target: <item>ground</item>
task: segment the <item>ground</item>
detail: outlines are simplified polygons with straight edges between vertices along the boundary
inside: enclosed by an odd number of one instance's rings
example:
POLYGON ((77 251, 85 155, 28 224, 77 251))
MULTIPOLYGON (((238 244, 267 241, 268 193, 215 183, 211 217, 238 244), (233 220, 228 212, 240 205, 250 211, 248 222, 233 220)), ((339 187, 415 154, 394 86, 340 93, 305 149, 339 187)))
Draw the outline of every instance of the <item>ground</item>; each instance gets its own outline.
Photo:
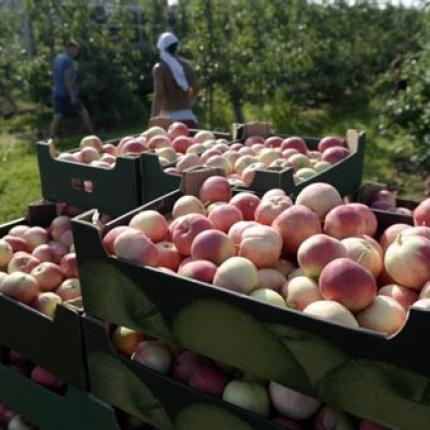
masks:
MULTIPOLYGON (((342 135, 348 127, 366 130, 367 143, 364 180, 380 182, 398 186, 403 196, 415 199, 423 199, 423 177, 415 173, 406 173, 398 166, 403 166, 401 155, 396 152, 393 140, 381 136, 378 131, 377 119, 366 102, 359 105, 349 104, 332 109, 309 110, 300 115, 291 130, 280 129, 279 131, 307 135, 320 136, 333 133, 342 135)), ((7 120, 0 120, 0 224, 24 215, 27 204, 41 198, 35 143, 37 131, 46 129, 50 119, 50 112, 42 110, 7 120)), ((71 119, 63 125, 63 134, 71 137, 60 139, 57 144, 58 148, 65 149, 77 146, 81 134, 79 121, 71 119)), ((99 134, 102 139, 118 137, 141 131, 145 128, 145 121, 140 124, 134 124, 114 130, 99 130, 99 134)))

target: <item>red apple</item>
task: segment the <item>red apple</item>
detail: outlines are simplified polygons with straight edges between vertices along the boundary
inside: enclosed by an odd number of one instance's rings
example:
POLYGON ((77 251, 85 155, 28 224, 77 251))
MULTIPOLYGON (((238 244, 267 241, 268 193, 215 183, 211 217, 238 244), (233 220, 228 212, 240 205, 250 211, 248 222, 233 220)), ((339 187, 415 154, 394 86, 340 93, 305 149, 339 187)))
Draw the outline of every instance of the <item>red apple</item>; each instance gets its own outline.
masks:
POLYGON ((318 182, 309 185, 299 193, 296 200, 296 204, 305 206, 317 213, 321 220, 323 220, 328 212, 336 206, 342 205, 343 201, 338 191, 332 185, 324 183, 318 182))
POLYGON ((360 422, 359 429, 357 430, 389 430, 389 429, 385 427, 370 421, 366 420, 361 420, 360 422))
POLYGON ((119 234, 114 241, 114 249, 115 253, 118 257, 126 259, 139 264, 151 266, 156 266, 158 261, 158 251, 156 247, 145 234, 138 230, 131 228, 119 234))
POLYGON ((212 202, 221 201, 227 202, 231 199, 232 193, 229 182, 225 177, 219 176, 212 176, 205 180, 200 190, 200 199, 204 204, 212 202))
POLYGON ((343 143, 342 139, 339 138, 334 136, 327 136, 323 138, 322 138, 318 144, 318 151, 323 152, 328 149, 330 148, 337 147, 343 147, 343 143))
POLYGON ((103 153, 101 154, 105 154, 116 157, 115 156, 117 155, 117 148, 112 144, 106 143, 108 144, 103 144, 101 152, 103 153))
POLYGON ((34 268, 40 264, 39 260, 33 256, 23 251, 18 251, 13 255, 8 264, 7 269, 8 273, 21 272, 30 273, 34 268))
POLYGON ((178 270, 178 274, 185 277, 208 283, 212 283, 214 277, 217 270, 217 266, 213 263, 209 261, 201 260, 191 260, 180 266, 178 270))
POLYGON ((271 148, 278 148, 282 146, 283 140, 281 137, 277 136, 272 136, 268 138, 267 138, 264 143, 266 147, 271 148))
POLYGON ((338 258, 347 257, 347 248, 339 240, 323 234, 316 234, 306 239, 300 246, 297 253, 297 257, 299 265, 305 275, 309 277, 318 278, 321 272, 328 263, 338 258))
POLYGON ((296 149, 292 148, 289 148, 284 150, 283 149, 282 154, 283 158, 287 160, 293 155, 301 153, 296 149))
POLYGON ((430 227, 430 198, 427 198, 418 205, 415 209, 413 213, 414 224, 417 226, 426 226, 430 227))
POLYGON ((263 144, 265 141, 264 137, 259 135, 254 135, 247 138, 246 137, 245 144, 247 146, 251 146, 254 144, 259 143, 263 144))
POLYGON ((144 233, 147 238, 154 242, 159 242, 165 239, 168 233, 168 225, 166 219, 158 212, 154 210, 145 210, 135 215, 129 222, 129 226, 144 233))
POLYGON ((191 246, 191 256, 195 259, 201 259, 210 261, 217 265, 219 265, 229 258, 235 256, 235 247, 228 235, 220 231, 213 229, 200 232, 194 239, 191 246))
POLYGON ((253 226, 258 226, 260 225, 256 222, 252 221, 240 221, 231 226, 231 227, 228 233, 229 236, 235 245, 239 245, 242 239, 242 235, 245 230, 253 226))
POLYGON ((41 291, 52 291, 58 288, 64 279, 64 275, 60 267, 54 263, 48 262, 42 262, 31 271, 31 275, 36 279, 38 284, 41 291))
POLYGON ((299 247, 305 240, 313 235, 321 233, 321 224, 318 215, 306 207, 301 205, 295 205, 285 210, 273 221, 272 226, 281 234, 283 241, 283 248, 285 252, 292 253, 296 253, 299 247))
POLYGON ((103 144, 101 140, 98 136, 92 135, 88 135, 90 136, 85 136, 80 142, 80 148, 85 148, 89 147, 94 148, 97 152, 101 152, 103 148, 103 144))
POLYGON ((119 234, 130 229, 126 226, 119 226, 110 230, 104 235, 103 240, 103 244, 106 250, 109 254, 113 254, 115 253, 114 248, 114 243, 119 234))
POLYGON ((44 261, 52 262, 56 262, 57 260, 56 255, 53 250, 50 244, 42 244, 38 246, 33 250, 32 255, 36 258, 41 262, 46 262, 44 261))
POLYGON ((255 178, 256 172, 265 168, 265 167, 264 163, 258 162, 254 162, 246 167, 242 172, 241 177, 242 181, 245 183, 246 187, 251 187, 252 183, 253 183, 255 178))
POLYGON ((172 231, 172 240, 178 250, 182 255, 187 256, 191 255, 191 245, 198 234, 206 230, 213 229, 213 225, 209 219, 199 214, 189 214, 178 218, 175 221, 172 231))
POLYGON ((261 224, 267 225, 271 225, 275 218, 286 209, 290 207, 293 204, 290 198, 286 196, 274 196, 270 197, 263 198, 256 208, 254 215, 256 221, 261 224))
POLYGON ((6 295, 14 299, 22 302, 26 304, 31 304, 37 296, 39 292, 39 287, 36 279, 32 275, 25 273, 19 272, 15 272, 8 275, 4 280, 1 287, 1 292, 6 295))
POLYGON ((186 124, 183 123, 178 121, 174 121, 169 127, 167 131, 167 133, 170 139, 173 140, 177 137, 180 136, 188 136, 189 134, 189 130, 186 124))
POLYGON ((274 418, 273 422, 280 426, 282 429, 289 430, 305 430, 304 424, 300 421, 292 420, 281 416, 274 418))
POLYGON ((420 236, 426 238, 430 240, 430 227, 424 226, 418 226, 412 227, 408 226, 410 227, 401 231, 403 239, 404 238, 412 236, 420 236))
POLYGON ((322 155, 321 160, 329 162, 331 164, 335 164, 345 158, 349 156, 351 153, 349 149, 344 147, 332 147, 325 150, 322 155))
POLYGON ((400 233, 395 240, 386 250, 384 261, 385 267, 389 275, 399 284, 406 287, 414 289, 421 289, 425 282, 430 280, 430 240, 420 236, 415 236, 403 237, 403 233, 400 233))
POLYGON ((76 155, 81 163, 88 164, 90 164, 92 161, 99 160, 100 156, 98 151, 92 147, 86 147, 79 151, 76 155))
POLYGON ((259 226, 252 227, 245 229, 242 233, 242 237, 239 248, 239 256, 247 258, 255 264, 257 268, 273 267, 279 259, 282 249, 282 238, 278 231, 271 227, 261 225, 259 226))
POLYGON ((60 263, 61 259, 69 252, 69 248, 67 247, 63 244, 59 242, 51 241, 53 242, 49 242, 51 249, 55 256, 54 261, 54 263, 60 263))
POLYGON ((199 367, 203 365, 202 359, 197 355, 189 351, 184 351, 177 355, 174 362, 172 374, 173 378, 182 382, 186 384, 189 384, 192 377, 199 367))
POLYGON ((176 271, 179 265, 182 260, 182 256, 181 255, 172 242, 164 241, 156 244, 157 249, 159 257, 158 262, 158 266, 171 269, 171 270, 176 271))
POLYGON ((57 378, 57 377, 47 370, 37 365, 33 370, 31 374, 31 379, 37 383, 51 390, 55 391, 59 391, 65 384, 57 378))
POLYGON ((28 243, 30 250, 32 250, 41 244, 45 244, 49 242, 49 237, 48 233, 44 228, 36 226, 34 226, 25 231, 23 239, 28 243))
POLYGON ((287 197, 287 196, 284 190, 279 188, 274 188, 270 190, 266 192, 265 192, 261 199, 262 201, 267 200, 271 200, 272 197, 287 197))
POLYGON ((188 148, 193 144, 193 140, 190 138, 186 136, 177 136, 172 142, 172 146, 175 151, 181 153, 185 154, 186 153, 188 148))
POLYGON ((8 235, 16 237, 19 237, 23 239, 25 234, 27 230, 28 231, 30 227, 26 225, 16 225, 9 230, 8 235))
POLYGON ((389 284, 384 286, 378 291, 378 295, 381 295, 390 297, 397 301, 407 311, 412 304, 418 300, 418 293, 411 289, 395 284, 389 284))
POLYGON ((311 397, 279 384, 275 382, 270 382, 269 387, 269 392, 272 403, 276 411, 282 415, 293 419, 302 420, 310 418, 319 408, 322 405, 320 401, 311 397))
POLYGON ((27 243, 22 237, 14 236, 8 234, 1 239, 6 242, 12 247, 13 253, 20 252, 18 251, 23 251, 27 252, 31 250, 27 243))
POLYGON ((226 376, 223 370, 217 367, 210 365, 206 365, 202 364, 204 365, 199 366, 196 371, 192 375, 189 383, 191 387, 208 394, 217 397, 221 397, 223 391, 226 384, 226 376))
POLYGON ((60 263, 60 267, 63 273, 66 278, 77 278, 79 277, 77 264, 76 254, 74 253, 70 253, 65 255, 62 259, 60 263))
POLYGON ((410 225, 407 224, 397 223, 388 227, 383 233, 380 238, 379 242, 384 251, 385 251, 388 246, 395 240, 398 234, 406 229, 410 229, 410 225))
POLYGON ((329 406, 324 406, 318 413, 315 418, 313 430, 332 430, 336 429, 343 430, 355 430, 355 426, 353 424, 350 420, 349 416, 344 412, 333 408, 329 406))
POLYGON ((256 209, 260 203, 260 198, 255 195, 251 193, 245 192, 241 192, 231 197, 230 203, 238 208, 242 213, 243 219, 247 221, 254 220, 255 214, 256 209))
POLYGON ((210 211, 208 218, 212 223, 215 229, 220 230, 224 232, 228 232, 231 226, 236 223, 243 220, 242 212, 238 208, 232 204, 225 203, 219 205, 210 211))
POLYGON ((215 138, 214 134, 212 132, 205 130, 200 130, 192 137, 193 143, 203 143, 206 141, 210 140, 214 140, 215 138))
POLYGON ((169 372, 172 360, 170 352, 166 346, 162 343, 158 341, 151 341, 147 340, 139 343, 136 349, 131 358, 133 360, 137 361, 145 366, 146 366, 161 373, 167 374, 169 372))
POLYGON ((11 409, 4 403, 0 403, 0 425, 4 428, 6 428, 11 420, 14 416, 15 414, 12 409, 11 409))
POLYGON ((300 153, 307 155, 306 154, 308 149, 306 143, 301 137, 294 136, 284 139, 281 145, 281 149, 284 150, 290 149, 294 149, 300 153))
POLYGON ((79 279, 77 278, 69 278, 62 282, 62 283, 55 291, 56 294, 61 297, 64 302, 74 300, 79 298, 82 296, 79 279))
POLYGON ((257 274, 258 280, 258 288, 269 289, 279 292, 281 291, 283 287, 287 280, 285 276, 280 271, 273 268, 264 268, 258 270, 257 274))
POLYGON ((60 296, 53 292, 42 292, 37 295, 36 299, 32 302, 31 306, 38 311, 47 316, 51 318, 54 318, 56 310, 57 305, 63 302, 60 296))
POLYGON ((114 331, 112 335, 112 343, 116 350, 120 352, 129 357, 134 353, 140 343, 143 342, 145 337, 143 333, 137 331, 123 326, 118 326, 114 331))
POLYGON ((380 295, 381 296, 376 296, 372 304, 357 314, 356 317, 360 326, 372 330, 384 333, 388 335, 391 335, 399 331, 406 321, 407 314, 401 304, 391 297, 380 295))
POLYGON ((376 281, 370 272, 357 263, 346 258, 339 258, 332 261, 325 266, 320 275, 319 284, 321 295, 327 300, 335 300, 341 303, 354 312, 362 310, 371 304, 376 295, 376 281))

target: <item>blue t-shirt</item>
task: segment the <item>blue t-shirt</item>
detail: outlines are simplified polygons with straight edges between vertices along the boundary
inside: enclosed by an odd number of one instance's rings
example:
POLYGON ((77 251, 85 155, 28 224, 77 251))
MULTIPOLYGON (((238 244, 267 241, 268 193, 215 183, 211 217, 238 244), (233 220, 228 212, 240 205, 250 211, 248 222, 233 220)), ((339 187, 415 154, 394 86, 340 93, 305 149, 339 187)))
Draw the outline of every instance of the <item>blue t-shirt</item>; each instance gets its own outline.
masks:
POLYGON ((68 54, 64 53, 56 56, 54 60, 53 69, 53 76, 54 82, 53 91, 55 96, 59 96, 63 97, 69 95, 65 82, 64 74, 66 70, 71 70, 75 89, 76 91, 76 83, 75 81, 76 77, 76 73, 74 67, 73 60, 68 54))

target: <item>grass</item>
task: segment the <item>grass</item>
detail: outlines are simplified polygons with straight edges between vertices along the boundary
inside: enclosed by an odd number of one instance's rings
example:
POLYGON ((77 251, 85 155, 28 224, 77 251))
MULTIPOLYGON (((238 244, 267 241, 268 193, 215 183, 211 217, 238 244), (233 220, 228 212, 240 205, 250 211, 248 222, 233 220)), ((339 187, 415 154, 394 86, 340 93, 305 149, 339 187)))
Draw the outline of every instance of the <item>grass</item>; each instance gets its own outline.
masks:
MULTIPOLYGON (((423 199, 423 176, 416 173, 406 173, 401 170, 400 165, 401 158, 395 149, 395 142, 379 135, 377 127, 377 122, 366 102, 348 104, 329 109, 314 109, 302 113, 285 127, 275 123, 280 131, 309 135, 320 136, 332 133, 343 134, 347 128, 366 129, 367 142, 365 168, 365 180, 395 185, 401 189, 403 196, 415 199, 423 199)), ((7 120, 0 121, 0 223, 25 215, 27 204, 41 198, 39 176, 35 146, 35 131, 46 130, 50 120, 50 112, 42 110, 7 120)), ((70 137, 60 139, 57 146, 63 150, 77 146, 81 133, 79 119, 72 120, 63 123, 63 134, 70 137)), ((102 139, 117 137, 141 131, 144 127, 143 123, 123 127, 116 130, 100 129, 98 133, 102 139)))

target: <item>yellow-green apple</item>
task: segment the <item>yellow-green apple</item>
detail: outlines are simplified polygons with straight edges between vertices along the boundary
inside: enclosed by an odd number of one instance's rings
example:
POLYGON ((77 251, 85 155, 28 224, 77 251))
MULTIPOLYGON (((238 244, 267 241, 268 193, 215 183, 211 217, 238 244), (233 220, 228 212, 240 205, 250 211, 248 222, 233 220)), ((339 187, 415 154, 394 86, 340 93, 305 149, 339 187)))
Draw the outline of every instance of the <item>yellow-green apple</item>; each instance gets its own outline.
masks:
POLYGON ((13 255, 13 249, 11 245, 7 242, 1 239, 0 240, 0 268, 6 268, 13 255))
POLYGON ((340 303, 336 301, 324 300, 319 300, 321 301, 316 301, 308 305, 303 311, 306 314, 320 318, 341 325, 352 328, 358 328, 359 326, 354 316, 345 306, 340 303))
POLYGON ((332 185, 324 183, 318 182, 309 185, 299 193, 296 200, 296 204, 302 205, 307 207, 316 213, 317 213, 321 220, 323 220, 328 212, 335 207, 342 205, 343 201, 338 191, 332 185))
POLYGON ((26 273, 20 272, 15 272, 8 275, 3 281, 1 288, 1 292, 5 295, 29 305, 32 303, 37 296, 39 292, 39 287, 36 279, 31 275, 26 273))
POLYGON ((88 135, 90 136, 85 136, 80 142, 80 148, 92 147, 93 148, 98 152, 102 152, 103 148, 103 144, 99 137, 98 137, 94 135, 88 135))
POLYGON ((140 231, 146 235, 151 241, 155 242, 159 242, 165 239, 168 233, 168 224, 166 220, 163 215, 158 212, 154 210, 145 210, 135 215, 129 222, 129 226, 140 231))
POLYGON ((53 292, 40 292, 31 304, 32 307, 41 313, 51 318, 54 318, 56 310, 58 304, 62 303, 62 300, 60 296, 53 292))
POLYGON ((312 303, 323 299, 319 291, 318 284, 312 279, 305 276, 298 276, 291 279, 285 283, 282 289, 282 294, 286 301, 287 306, 294 309, 303 310, 312 303))
POLYGON ((258 382, 234 380, 227 384, 223 392, 223 400, 227 402, 249 411, 262 416, 267 417, 270 411, 270 403, 266 387, 258 382))
POLYGON ((251 292, 250 296, 258 300, 278 307, 285 308, 287 307, 284 298, 277 292, 273 290, 265 288, 258 288, 251 292))
POLYGON ((82 296, 79 279, 77 278, 70 278, 63 281, 61 285, 54 292, 61 297, 63 301, 69 301, 77 299, 82 296))
POLYGON ((247 294, 257 287, 258 283, 257 269, 252 262, 245 258, 239 257, 230 257, 220 265, 216 271, 213 281, 214 285, 227 289, 242 293, 247 294))
POLYGON ((139 344, 144 341, 145 337, 143 333, 123 326, 118 326, 114 331, 112 335, 112 343, 116 350, 120 352, 129 357, 135 352, 139 344))
POLYGON ((198 213, 204 215, 208 214, 204 206, 200 200, 196 197, 191 195, 184 195, 179 198, 175 203, 173 207, 172 215, 174 219, 178 218, 180 216, 192 213, 198 213))
POLYGON ((405 231, 405 230, 410 228, 410 225, 401 223, 397 223, 388 227, 382 234, 379 240, 379 242, 383 250, 385 251, 388 246, 394 241, 399 233, 405 231))

